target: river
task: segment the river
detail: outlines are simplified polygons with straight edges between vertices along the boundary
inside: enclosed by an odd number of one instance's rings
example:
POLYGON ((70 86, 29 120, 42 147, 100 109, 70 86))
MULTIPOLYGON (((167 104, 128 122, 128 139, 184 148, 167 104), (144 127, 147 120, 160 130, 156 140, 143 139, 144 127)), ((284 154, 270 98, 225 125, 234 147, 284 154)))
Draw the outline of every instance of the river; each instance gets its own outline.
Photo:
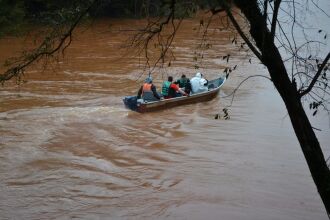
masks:
MULTIPOLYGON (((76 31, 72 45, 66 50, 64 58, 60 56, 59 63, 49 63, 45 69, 41 65, 30 68, 24 75, 25 84, 17 85, 8 82, 0 88, 0 219, 196 219, 257 220, 272 219, 291 220, 328 219, 325 210, 312 179, 282 102, 271 82, 264 78, 252 78, 239 89, 231 106, 231 97, 226 98, 245 77, 255 74, 267 75, 267 71, 253 58, 250 63, 245 53, 240 53, 230 39, 231 33, 212 29, 211 48, 204 52, 204 59, 199 65, 202 72, 210 79, 223 73, 224 67, 238 65, 216 98, 209 102, 189 105, 147 114, 135 113, 123 108, 122 97, 136 93, 146 75, 141 76, 144 60, 122 46, 132 27, 142 24, 140 20, 100 20, 91 27, 83 27, 76 31), (228 106, 230 120, 215 120, 214 116, 228 106), (232 54, 229 65, 222 57, 228 54, 232 54)), ((199 21, 187 19, 183 24, 174 42, 176 56, 170 67, 156 70, 153 74, 155 84, 159 89, 162 80, 168 75, 179 77, 183 72, 190 78, 196 73, 194 55, 201 37, 194 37, 199 26, 199 21)), ((311 118, 313 125, 322 131, 316 131, 326 157, 330 155, 329 141, 330 133, 328 116, 322 113, 311 118)), ((7 38, 0 40, 0 59, 4 59, 28 44, 30 40, 7 38)))

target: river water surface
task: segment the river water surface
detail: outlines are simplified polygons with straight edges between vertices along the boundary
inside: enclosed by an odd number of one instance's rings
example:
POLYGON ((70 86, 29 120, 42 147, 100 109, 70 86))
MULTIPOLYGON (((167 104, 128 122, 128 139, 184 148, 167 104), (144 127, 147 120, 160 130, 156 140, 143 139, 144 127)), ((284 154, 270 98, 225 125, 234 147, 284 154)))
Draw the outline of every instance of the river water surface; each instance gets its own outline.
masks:
MULTIPOLYGON (((245 54, 239 52, 230 39, 230 32, 223 32, 213 29, 212 47, 205 54, 199 70, 211 79, 223 73, 224 67, 238 65, 221 91, 218 97, 209 102, 178 107, 154 113, 142 114, 131 112, 123 107, 122 97, 136 93, 145 75, 140 78, 145 61, 129 50, 119 50, 133 27, 140 25, 140 21, 124 20, 98 21, 90 28, 82 28, 77 31, 73 43, 58 64, 49 64, 46 69, 35 67, 28 70, 24 78, 27 82, 19 86, 9 83, 0 88, 0 219, 224 219, 229 220, 300 219, 327 219, 325 211, 288 118, 283 103, 269 80, 262 78, 251 78, 237 91, 233 104, 229 108, 230 120, 215 120, 214 115, 230 104, 231 97, 226 98, 244 77, 255 74, 267 75, 267 71, 253 59, 251 65, 245 54), (232 57, 228 65, 222 57, 230 53, 232 57)), ((201 38, 195 36, 200 21, 189 20, 184 22, 174 42, 176 57, 171 66, 161 70, 157 69, 153 76, 157 88, 167 75, 180 76, 183 72, 190 78, 196 73, 194 55, 201 38)), ((330 155, 329 141, 330 133, 328 116, 320 114, 312 118, 313 125, 323 131, 316 131, 326 156, 330 155)), ((0 40, 0 56, 2 60, 11 55, 8 51, 16 51, 27 45, 29 40, 9 39, 0 40)))

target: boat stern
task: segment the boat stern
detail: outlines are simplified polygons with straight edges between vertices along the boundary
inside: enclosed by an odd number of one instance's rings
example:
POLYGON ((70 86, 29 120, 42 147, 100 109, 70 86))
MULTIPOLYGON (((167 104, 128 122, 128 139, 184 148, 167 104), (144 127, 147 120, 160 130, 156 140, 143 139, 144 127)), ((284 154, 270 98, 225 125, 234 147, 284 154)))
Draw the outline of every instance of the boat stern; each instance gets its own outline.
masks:
POLYGON ((125 105, 125 107, 129 109, 134 111, 138 111, 137 98, 137 96, 128 96, 124 97, 123 101, 125 105))

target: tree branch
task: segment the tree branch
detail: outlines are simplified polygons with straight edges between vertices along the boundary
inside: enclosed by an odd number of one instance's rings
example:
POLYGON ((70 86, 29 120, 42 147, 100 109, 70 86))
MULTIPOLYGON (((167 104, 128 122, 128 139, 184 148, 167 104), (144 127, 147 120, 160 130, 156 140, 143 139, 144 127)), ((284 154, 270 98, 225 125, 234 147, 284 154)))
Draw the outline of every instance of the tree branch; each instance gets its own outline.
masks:
MULTIPOLYGON (((267 24, 267 20, 268 14, 267 15, 268 5, 268 0, 264 0, 264 10, 263 15, 264 23, 267 24)), ((265 38, 268 30, 267 29, 267 25, 265 25, 263 31, 262 49, 262 54, 266 53, 265 52, 265 38)))
POLYGON ((222 2, 222 6, 223 6, 228 16, 236 29, 240 35, 252 51, 259 59, 260 60, 262 60, 262 56, 260 52, 255 48, 251 42, 244 33, 239 25, 231 12, 231 11, 228 5, 224 2, 222 2))
POLYGON ((263 13, 264 21, 267 22, 267 16, 268 4, 268 0, 264 0, 264 12, 263 13))
POLYGON ((174 22, 175 18, 175 10, 176 0, 172 0, 168 2, 169 6, 169 14, 164 18, 157 19, 156 21, 149 21, 146 27, 138 32, 131 40, 130 46, 140 49, 141 47, 141 51, 144 51, 144 56, 146 60, 147 67, 150 69, 148 49, 150 44, 155 37, 159 38, 158 39, 158 45, 161 47, 160 56, 156 61, 153 66, 153 68, 149 71, 153 71, 159 62, 164 59, 172 43, 178 29, 182 21, 182 18, 176 26, 174 22), (166 26, 172 24, 173 32, 168 36, 163 41, 163 36, 161 34, 166 26))
POLYGON ((213 15, 217 14, 221 12, 226 11, 222 8, 218 9, 212 8, 210 10, 212 14, 213 15))
POLYGON ((9 80, 14 77, 19 77, 24 71, 28 66, 44 57, 48 57, 54 54, 62 49, 62 54, 66 48, 71 44, 72 38, 72 34, 74 30, 83 18, 99 0, 94 0, 73 22, 68 30, 61 36, 57 45, 53 48, 49 48, 50 44, 53 44, 57 40, 56 37, 46 37, 39 47, 32 51, 24 55, 17 60, 15 65, 10 68, 4 73, 0 75, 0 83, 4 83, 4 82, 9 80), (65 44, 68 38, 69 42, 65 44))
POLYGON ((258 74, 254 75, 252 75, 247 77, 239 83, 233 91, 234 92, 232 92, 228 95, 220 97, 222 98, 226 98, 232 96, 232 97, 230 105, 226 106, 227 107, 231 107, 232 104, 234 100, 235 95, 238 90, 242 84, 243 84, 248 80, 252 78, 259 77, 261 77, 269 80, 272 81, 272 79, 270 77, 258 74))
POLYGON ((273 43, 275 35, 276 27, 277 19, 279 8, 280 8, 281 0, 275 0, 274 3, 274 7, 272 20, 271 27, 271 39, 273 43))
POLYGON ((326 57, 323 61, 314 77, 312 81, 306 90, 303 91, 299 93, 300 98, 307 94, 311 91, 318 79, 321 74, 322 71, 330 58, 330 52, 329 52, 326 57))

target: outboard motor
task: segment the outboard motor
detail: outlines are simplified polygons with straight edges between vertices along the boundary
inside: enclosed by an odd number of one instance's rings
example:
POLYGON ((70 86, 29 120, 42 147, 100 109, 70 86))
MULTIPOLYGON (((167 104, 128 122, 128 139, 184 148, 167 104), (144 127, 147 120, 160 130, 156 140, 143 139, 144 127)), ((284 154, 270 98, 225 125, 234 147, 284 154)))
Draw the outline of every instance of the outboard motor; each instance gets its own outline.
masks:
POLYGON ((138 106, 137 105, 137 96, 126 96, 123 100, 126 107, 134 111, 137 111, 138 106))

